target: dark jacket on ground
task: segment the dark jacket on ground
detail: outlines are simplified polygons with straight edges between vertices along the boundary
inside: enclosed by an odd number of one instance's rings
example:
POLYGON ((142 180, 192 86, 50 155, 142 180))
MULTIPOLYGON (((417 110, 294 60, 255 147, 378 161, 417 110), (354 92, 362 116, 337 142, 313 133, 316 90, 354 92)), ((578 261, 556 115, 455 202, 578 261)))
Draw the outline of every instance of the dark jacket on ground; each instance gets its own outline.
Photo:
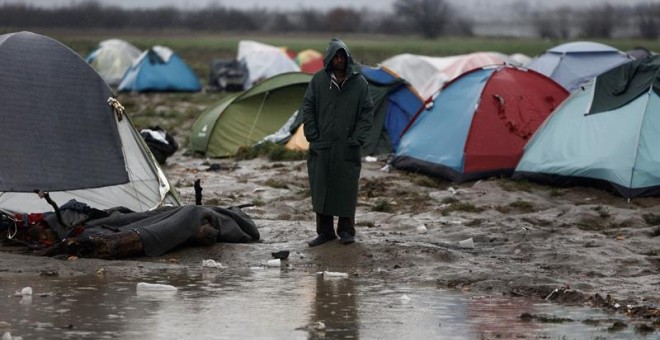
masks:
POLYGON ((361 147, 366 141, 372 124, 373 106, 367 82, 360 72, 359 66, 355 64, 346 45, 340 39, 332 39, 325 52, 324 61, 324 69, 314 75, 307 89, 302 106, 302 110, 305 136, 310 143, 307 163, 313 208, 314 212, 333 216, 354 217, 357 202, 358 184, 361 167, 361 147), (346 79, 340 87, 331 81, 331 70, 332 60, 339 49, 345 50, 347 57, 346 79))

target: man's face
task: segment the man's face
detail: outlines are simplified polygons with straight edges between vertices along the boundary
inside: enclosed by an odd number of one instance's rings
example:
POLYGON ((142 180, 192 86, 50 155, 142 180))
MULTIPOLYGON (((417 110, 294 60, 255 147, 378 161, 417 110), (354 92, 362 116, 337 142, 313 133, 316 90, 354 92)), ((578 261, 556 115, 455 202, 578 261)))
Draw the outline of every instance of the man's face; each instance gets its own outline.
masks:
POLYGON ((343 49, 339 49, 335 55, 332 60, 332 66, 334 70, 342 71, 346 71, 347 61, 347 57, 346 53, 343 49))

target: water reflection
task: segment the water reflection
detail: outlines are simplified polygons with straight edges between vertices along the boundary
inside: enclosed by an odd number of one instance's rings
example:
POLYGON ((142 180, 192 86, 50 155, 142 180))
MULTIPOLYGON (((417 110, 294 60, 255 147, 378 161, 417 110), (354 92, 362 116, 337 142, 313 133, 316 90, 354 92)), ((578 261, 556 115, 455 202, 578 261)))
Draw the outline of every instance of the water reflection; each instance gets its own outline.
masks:
POLYGON ((351 276, 347 278, 321 276, 307 271, 286 268, 213 270, 195 268, 178 273, 156 273, 139 277, 94 276, 53 278, 47 277, 36 280, 9 280, 0 278, 0 336, 7 331, 24 339, 237 339, 457 339, 538 338, 592 339, 597 338, 656 339, 658 334, 652 333, 645 337, 634 333, 633 326, 615 333, 607 332, 611 322, 594 325, 580 322, 589 319, 612 320, 623 316, 609 315, 589 308, 570 308, 518 298, 483 296, 467 296, 454 291, 414 285, 404 286, 399 283, 351 276), (558 324, 521 321, 519 316, 524 312, 565 317, 576 321, 558 324), (160 283, 176 286, 179 290, 169 293, 137 293, 137 282, 160 283), (13 292, 27 286, 34 288, 32 297, 16 297, 13 292))
POLYGON ((316 286, 314 303, 310 314, 311 320, 309 331, 309 339, 329 338, 334 339, 359 339, 359 326, 356 288, 353 279, 336 277, 329 277, 317 274, 315 282, 316 286))

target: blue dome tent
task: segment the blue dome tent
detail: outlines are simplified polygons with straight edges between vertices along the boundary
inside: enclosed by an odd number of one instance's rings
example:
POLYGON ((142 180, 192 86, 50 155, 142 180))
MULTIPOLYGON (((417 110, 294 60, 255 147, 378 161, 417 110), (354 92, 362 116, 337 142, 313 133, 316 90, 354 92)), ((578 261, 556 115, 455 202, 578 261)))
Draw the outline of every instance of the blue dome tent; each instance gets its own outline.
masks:
POLYGON ((118 91, 123 92, 196 92, 201 91, 201 85, 197 77, 190 67, 175 53, 171 49, 161 46, 155 46, 150 49, 142 53, 140 56, 126 72, 118 87, 118 91))

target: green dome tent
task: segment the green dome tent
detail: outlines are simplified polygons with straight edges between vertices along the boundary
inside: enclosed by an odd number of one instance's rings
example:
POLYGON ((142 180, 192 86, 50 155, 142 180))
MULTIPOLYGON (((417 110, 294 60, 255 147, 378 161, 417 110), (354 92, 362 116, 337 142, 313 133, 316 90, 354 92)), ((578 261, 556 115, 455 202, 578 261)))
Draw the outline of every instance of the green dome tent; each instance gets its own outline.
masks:
POLYGON ((250 146, 260 141, 266 136, 278 130, 300 106, 312 75, 299 72, 294 72, 276 75, 262 82, 243 92, 229 95, 211 106, 201 114, 193 125, 190 135, 190 146, 192 151, 203 153, 206 157, 226 157, 233 156, 240 146, 250 146))

